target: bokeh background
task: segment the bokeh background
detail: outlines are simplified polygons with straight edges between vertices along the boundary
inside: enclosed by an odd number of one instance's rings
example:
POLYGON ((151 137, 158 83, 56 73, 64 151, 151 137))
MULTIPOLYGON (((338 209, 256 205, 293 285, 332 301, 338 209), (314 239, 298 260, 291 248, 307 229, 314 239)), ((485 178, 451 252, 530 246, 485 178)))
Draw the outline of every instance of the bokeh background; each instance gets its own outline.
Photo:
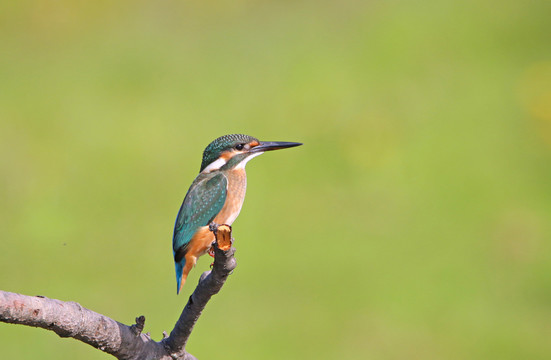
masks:
MULTIPOLYGON (((199 169, 202 150, 215 136, 242 131, 264 140, 303 141, 304 147, 264 155, 248 164, 249 188, 244 208, 234 227, 238 267, 221 293, 210 302, 190 339, 188 350, 201 359, 551 359, 551 168, 551 2, 543 1, 326 1, 116 2, 53 1, 1 1, 0 12, 0 290, 71 300, 130 325, 138 315, 146 315, 146 331, 159 341, 163 330, 170 331, 202 271, 207 270, 211 259, 202 258, 181 295, 176 297, 171 244, 173 221, 187 189, 199 169)), ((0 324, 1 357, 8 359, 106 359, 111 357, 86 345, 40 329, 0 324)))

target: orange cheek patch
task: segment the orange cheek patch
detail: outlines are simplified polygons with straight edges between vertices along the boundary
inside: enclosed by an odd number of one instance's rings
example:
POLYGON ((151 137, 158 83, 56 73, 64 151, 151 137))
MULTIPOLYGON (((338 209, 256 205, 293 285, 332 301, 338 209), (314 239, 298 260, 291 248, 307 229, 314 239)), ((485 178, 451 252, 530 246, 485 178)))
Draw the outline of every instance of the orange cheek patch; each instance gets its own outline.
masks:
POLYGON ((221 153, 220 158, 224 159, 227 162, 232 156, 233 155, 231 151, 226 151, 221 153))

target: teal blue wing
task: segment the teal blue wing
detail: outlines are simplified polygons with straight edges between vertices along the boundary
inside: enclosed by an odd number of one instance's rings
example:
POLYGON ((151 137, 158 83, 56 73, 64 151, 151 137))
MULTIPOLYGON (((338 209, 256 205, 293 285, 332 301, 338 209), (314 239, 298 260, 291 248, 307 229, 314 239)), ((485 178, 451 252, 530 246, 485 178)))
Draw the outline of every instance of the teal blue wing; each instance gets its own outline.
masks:
POLYGON ((173 239, 173 248, 175 261, 180 262, 185 254, 188 246, 193 236, 198 228, 208 225, 221 210, 226 200, 227 192, 227 178, 221 173, 213 174, 201 174, 197 177, 188 191, 178 214, 175 225, 173 239))

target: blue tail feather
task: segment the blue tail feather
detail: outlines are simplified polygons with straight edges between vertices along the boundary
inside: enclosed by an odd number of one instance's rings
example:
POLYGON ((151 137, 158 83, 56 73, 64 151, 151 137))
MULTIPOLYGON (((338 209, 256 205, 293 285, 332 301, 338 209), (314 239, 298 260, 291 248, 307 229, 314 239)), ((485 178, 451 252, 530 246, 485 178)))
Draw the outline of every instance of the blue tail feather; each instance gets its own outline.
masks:
POLYGON ((182 278, 183 270, 184 267, 186 262, 185 257, 178 262, 175 262, 176 277, 177 283, 177 294, 179 294, 181 283, 182 278))

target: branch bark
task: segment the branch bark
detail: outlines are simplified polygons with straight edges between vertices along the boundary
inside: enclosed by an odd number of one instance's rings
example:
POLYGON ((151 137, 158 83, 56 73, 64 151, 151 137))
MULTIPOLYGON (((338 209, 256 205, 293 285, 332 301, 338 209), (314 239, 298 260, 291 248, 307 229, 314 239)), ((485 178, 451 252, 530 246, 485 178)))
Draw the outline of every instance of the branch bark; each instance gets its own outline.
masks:
POLYGON ((195 360, 194 356, 186 352, 185 347, 194 326, 211 297, 219 292, 229 275, 237 265, 234 256, 235 249, 231 245, 231 226, 222 225, 211 228, 217 240, 213 243, 214 255, 213 269, 202 274, 200 281, 183 310, 170 335, 159 342, 152 340, 149 335, 142 333, 145 323, 145 316, 136 317, 136 324, 128 326, 106 316, 85 308, 75 302, 66 302, 41 296, 28 296, 0 290, 0 322, 38 327, 55 332, 61 337, 70 337, 81 341, 123 360, 153 359, 166 360, 195 360))

